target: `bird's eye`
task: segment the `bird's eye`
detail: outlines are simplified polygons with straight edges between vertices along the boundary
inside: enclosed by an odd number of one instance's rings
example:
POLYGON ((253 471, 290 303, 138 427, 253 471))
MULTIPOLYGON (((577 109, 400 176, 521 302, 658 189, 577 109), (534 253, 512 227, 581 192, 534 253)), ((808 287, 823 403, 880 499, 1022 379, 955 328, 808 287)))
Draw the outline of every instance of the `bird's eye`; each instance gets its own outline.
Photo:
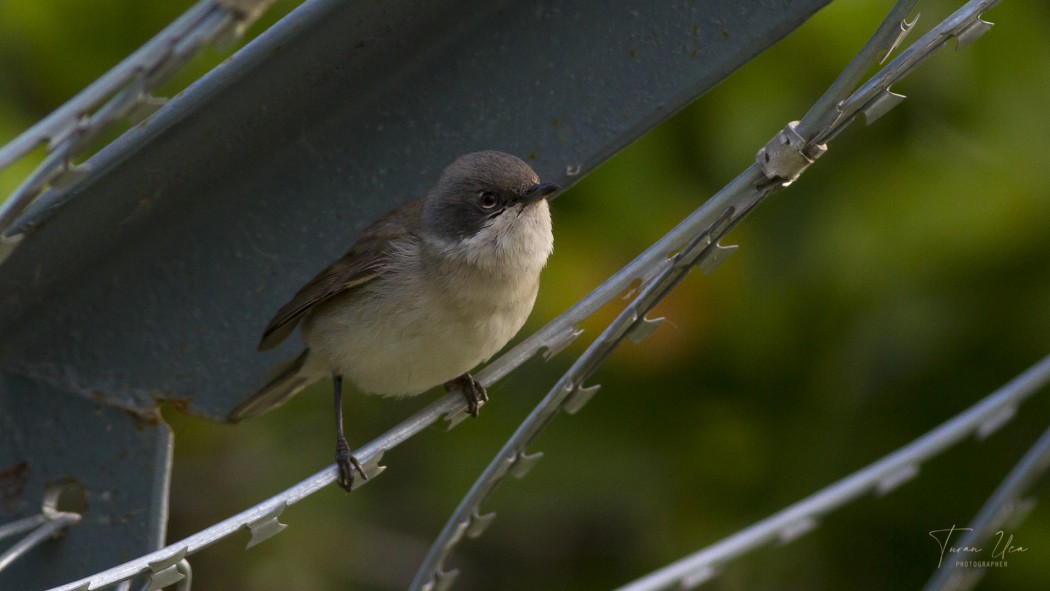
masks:
POLYGON ((489 191, 485 191, 480 193, 479 198, 479 203, 483 209, 490 209, 494 208, 498 204, 498 200, 495 194, 489 191))

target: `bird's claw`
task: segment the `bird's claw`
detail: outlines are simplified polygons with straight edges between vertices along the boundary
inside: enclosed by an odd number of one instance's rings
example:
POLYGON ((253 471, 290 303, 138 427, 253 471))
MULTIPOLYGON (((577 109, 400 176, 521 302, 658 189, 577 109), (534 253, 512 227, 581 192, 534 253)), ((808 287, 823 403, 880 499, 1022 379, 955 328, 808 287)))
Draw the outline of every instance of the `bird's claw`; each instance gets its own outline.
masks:
POLYGON ((450 390, 457 386, 459 387, 467 403, 467 413, 474 418, 478 417, 481 404, 488 402, 489 398, 486 390, 483 385, 474 378, 471 374, 467 373, 445 384, 446 391, 450 390))
POLYGON ((350 492, 355 478, 354 471, 355 469, 365 481, 368 478, 359 461, 350 452, 349 446, 345 438, 338 438, 336 446, 336 464, 338 468, 338 475, 337 482, 346 492, 350 492))

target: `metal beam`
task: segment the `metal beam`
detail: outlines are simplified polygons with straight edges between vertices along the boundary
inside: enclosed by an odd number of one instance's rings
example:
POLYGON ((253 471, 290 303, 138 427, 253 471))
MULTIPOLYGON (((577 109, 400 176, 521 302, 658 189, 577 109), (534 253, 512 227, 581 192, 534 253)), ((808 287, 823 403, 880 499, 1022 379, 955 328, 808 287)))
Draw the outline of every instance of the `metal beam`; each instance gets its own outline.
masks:
POLYGON ((275 309, 306 279, 346 249, 358 231, 394 205, 421 194, 455 155, 480 148, 503 149, 531 160, 543 178, 568 185, 709 88, 799 24, 827 0, 630 2, 561 2, 419 1, 360 3, 310 1, 92 160, 93 173, 61 195, 49 195, 25 217, 26 239, 0 269, 0 325, 6 334, 0 349, 2 369, 136 411, 152 408, 158 399, 181 399, 190 411, 219 419, 254 387, 267 368, 292 353, 295 343, 267 356, 254 352, 259 332, 275 309))

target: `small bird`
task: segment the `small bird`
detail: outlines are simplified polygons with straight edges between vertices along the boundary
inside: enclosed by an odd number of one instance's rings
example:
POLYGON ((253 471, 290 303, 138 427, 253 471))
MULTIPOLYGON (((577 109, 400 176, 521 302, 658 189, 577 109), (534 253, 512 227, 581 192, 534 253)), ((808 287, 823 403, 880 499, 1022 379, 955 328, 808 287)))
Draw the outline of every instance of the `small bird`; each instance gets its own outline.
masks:
POLYGON ((519 331, 531 311, 537 295, 540 273, 554 247, 548 200, 560 187, 541 182, 530 166, 515 156, 497 151, 484 151, 463 155, 446 168, 435 186, 424 196, 394 209, 362 232, 349 251, 310 280, 276 314, 264 330, 258 350, 270 350, 286 339, 300 323, 306 349, 293 359, 275 368, 258 392, 232 410, 227 418, 233 422, 255 417, 281 405, 306 386, 321 379, 332 378, 336 419, 338 483, 349 492, 356 472, 367 478, 344 437, 341 400, 343 377, 364 392, 387 396, 412 396, 443 384, 447 392, 458 387, 467 399, 469 413, 476 418, 480 404, 488 399, 485 388, 468 372, 497 352, 519 331))

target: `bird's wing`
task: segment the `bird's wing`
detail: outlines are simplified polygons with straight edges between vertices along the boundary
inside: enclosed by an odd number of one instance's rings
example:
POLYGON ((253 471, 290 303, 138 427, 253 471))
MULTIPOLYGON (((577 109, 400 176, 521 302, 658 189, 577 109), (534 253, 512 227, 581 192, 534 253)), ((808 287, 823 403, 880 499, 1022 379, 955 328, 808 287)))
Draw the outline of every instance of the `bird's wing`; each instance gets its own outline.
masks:
POLYGON ((281 307, 265 329, 258 347, 260 351, 272 349, 288 337, 305 314, 319 304, 337 295, 364 285, 377 277, 388 256, 388 246, 393 240, 408 236, 417 225, 409 222, 418 220, 422 209, 422 199, 416 199, 393 210, 361 233, 353 247, 344 255, 322 271, 302 287, 288 303, 281 307))

